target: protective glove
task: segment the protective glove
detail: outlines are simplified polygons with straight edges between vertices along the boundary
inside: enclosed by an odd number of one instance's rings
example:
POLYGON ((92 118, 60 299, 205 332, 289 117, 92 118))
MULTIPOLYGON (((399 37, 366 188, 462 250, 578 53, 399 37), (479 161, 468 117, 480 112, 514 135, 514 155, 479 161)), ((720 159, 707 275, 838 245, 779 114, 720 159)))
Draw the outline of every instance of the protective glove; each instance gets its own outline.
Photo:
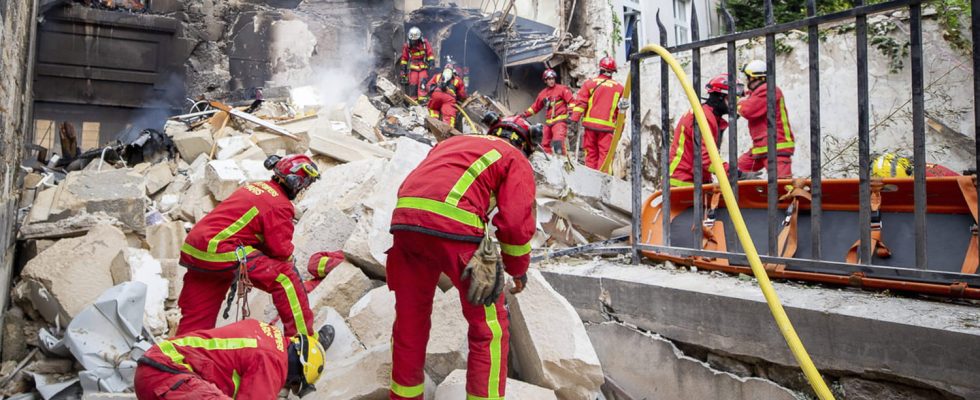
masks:
POLYGON ((618 104, 618 108, 621 110, 626 110, 630 108, 630 103, 629 99, 621 99, 618 104))
POLYGON ((319 329, 315 338, 321 345, 325 351, 326 350, 329 349, 333 342, 335 337, 335 329, 330 324, 325 324, 319 329))
POLYGON ((525 289, 527 282, 527 275, 522 275, 513 277, 514 283, 514 287, 508 291, 512 294, 517 294, 521 292, 525 289))
POLYGON ((409 82, 409 78, 407 75, 403 74, 400 77, 401 84, 403 85, 407 85, 409 82))
POLYGON ((502 291, 504 282, 503 267, 497 246, 490 238, 486 234, 478 249, 466 266, 461 276, 462 280, 470 279, 470 283, 466 298, 471 304, 479 306, 489 306, 495 303, 502 291))
POLYGON ((427 92, 427 83, 425 82, 420 82, 420 88, 423 92, 427 92))

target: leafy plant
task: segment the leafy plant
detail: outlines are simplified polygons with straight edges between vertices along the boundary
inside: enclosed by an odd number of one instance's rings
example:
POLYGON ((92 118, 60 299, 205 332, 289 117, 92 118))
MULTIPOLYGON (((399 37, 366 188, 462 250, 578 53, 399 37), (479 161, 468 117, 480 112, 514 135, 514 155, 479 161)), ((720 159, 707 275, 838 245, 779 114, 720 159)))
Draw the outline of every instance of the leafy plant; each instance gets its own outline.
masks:
POLYGON ((607 2, 610 8, 612 15, 613 29, 611 33, 612 45, 612 53, 615 57, 616 50, 623 41, 624 40, 623 35, 622 29, 623 23, 616 11, 616 8, 613 4, 611 0, 608 0, 607 2))

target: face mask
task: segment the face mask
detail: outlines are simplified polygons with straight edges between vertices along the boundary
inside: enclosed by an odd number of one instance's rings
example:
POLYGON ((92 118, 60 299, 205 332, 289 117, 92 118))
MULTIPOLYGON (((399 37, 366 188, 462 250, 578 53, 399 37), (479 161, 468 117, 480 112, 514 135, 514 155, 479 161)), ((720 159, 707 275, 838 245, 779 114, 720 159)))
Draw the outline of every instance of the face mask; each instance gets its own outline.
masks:
POLYGON ((444 71, 442 73, 442 77, 444 81, 449 81, 453 76, 453 71, 449 69, 444 69, 444 71))

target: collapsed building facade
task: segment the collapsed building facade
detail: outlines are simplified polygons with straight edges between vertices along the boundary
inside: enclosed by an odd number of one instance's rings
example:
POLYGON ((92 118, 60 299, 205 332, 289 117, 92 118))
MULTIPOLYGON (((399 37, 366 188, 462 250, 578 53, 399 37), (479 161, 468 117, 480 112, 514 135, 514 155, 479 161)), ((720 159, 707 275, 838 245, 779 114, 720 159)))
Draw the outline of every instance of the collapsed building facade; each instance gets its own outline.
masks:
MULTIPOLYGON (((96 348, 77 347, 69 353, 52 351, 74 336, 69 321, 88 322, 87 310, 140 291, 126 284, 143 283, 146 306, 141 323, 151 338, 171 335, 179 312, 174 306, 182 278, 174 258, 187 229, 242 183, 269 179, 260 162, 269 154, 309 153, 325 171, 323 178, 298 201, 297 259, 304 261, 318 250, 342 250, 347 261, 316 284, 309 294, 318 321, 338 326, 338 342, 327 355, 337 365, 326 372, 316 399, 387 398, 393 296, 383 284, 394 188, 452 128, 425 119, 425 108, 410 105, 395 83, 397 60, 408 26, 420 26, 443 64, 449 56, 466 70, 471 90, 483 95, 468 112, 523 110, 538 91, 543 68, 558 68, 563 83, 576 87, 596 73, 596 60, 609 53, 626 66, 630 33, 620 31, 638 21, 640 41, 656 41, 656 11, 663 10, 671 45, 690 41, 691 3, 699 10, 716 10, 715 1, 421 1, 157 0, 108 6, 105 2, 8 2, 3 11, 4 40, 3 84, 4 230, 0 234, 4 321, 2 371, 6 396, 36 392, 44 399, 93 393, 92 386, 123 389, 139 340, 119 340, 126 352, 107 357, 96 348), (215 110, 206 99, 247 106, 258 97, 266 100, 249 118, 215 110), (65 149, 95 150, 75 171, 52 160, 53 153, 65 158, 65 149), (312 87, 313 98, 300 103, 290 91, 312 87), (61 126, 74 126, 75 141, 66 146, 61 126), (124 150, 137 144, 141 157, 131 162, 124 150), (298 136, 295 141, 276 134, 281 128, 298 136), (84 282, 85 297, 69 284, 84 282), (90 373, 100 368, 114 372, 100 376, 90 373), (106 158, 108 146, 121 154, 106 158)), ((670 264, 631 267, 621 258, 571 258, 540 262, 526 294, 511 298, 513 347, 520 349, 507 395, 533 399, 726 398, 808 398, 813 395, 771 323, 754 279, 680 269, 670 264), (570 329, 560 332, 540 321, 557 321, 570 329)), ((944 303, 790 284, 778 286, 809 346, 840 398, 972 399, 980 390, 968 372, 976 361, 955 362, 956 355, 978 343, 980 315, 972 302, 944 303), (890 338, 884 344, 860 337, 870 331, 890 338), (914 343, 929 334, 929 347, 914 343)), ((611 176, 536 156, 539 232, 532 244, 538 255, 623 236, 633 211, 629 196, 626 134, 611 176)), ((454 291, 438 292, 426 375, 432 382, 427 398, 459 398, 465 379, 465 330, 454 291)), ((660 119, 658 62, 645 61, 643 118, 644 190, 658 182, 660 119)), ((254 292, 249 300, 254 317, 273 322, 276 316, 267 295, 254 292)), ((942 88, 967 73, 951 66, 964 61, 937 42, 952 72, 936 82, 942 88)), ((702 35, 723 32, 717 13, 700 14, 702 35)), ((882 60, 876 72, 885 88, 899 81, 882 60)), ((780 57, 780 69, 800 69, 806 63, 789 54, 780 57)), ((671 110, 684 110, 679 87, 671 87, 671 110)), ((951 113, 940 127, 963 126, 964 113, 951 113)), ((945 141, 960 144, 965 136, 947 128, 945 141)), ((784 91, 802 91, 798 78, 788 78, 784 91)), ((953 145, 944 162, 967 159, 953 145)))

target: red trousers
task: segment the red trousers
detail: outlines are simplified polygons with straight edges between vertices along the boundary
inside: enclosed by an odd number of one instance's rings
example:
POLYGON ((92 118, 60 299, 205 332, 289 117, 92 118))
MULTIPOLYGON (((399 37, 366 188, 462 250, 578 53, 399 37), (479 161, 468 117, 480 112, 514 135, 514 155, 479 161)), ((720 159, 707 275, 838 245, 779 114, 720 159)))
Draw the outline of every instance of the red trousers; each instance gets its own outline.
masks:
POLYGON ((429 75, 427 70, 417 70, 419 71, 411 70, 408 75, 410 89, 408 95, 413 98, 421 102, 427 101, 426 91, 422 89, 422 84, 428 82, 429 75))
POLYGON ((432 96, 428 103, 429 115, 434 118, 441 118, 441 120, 451 126, 455 126, 455 118, 457 114, 456 103, 456 98, 448 93, 438 91, 433 92, 432 96))
POLYGON ((550 126, 545 125, 543 131, 543 137, 541 145, 546 153, 551 154, 557 151, 559 155, 567 153, 566 143, 567 129, 567 122, 557 122, 550 126))
MULTIPOLYGON (((283 323, 285 336, 290 337, 299 334, 312 335, 316 332, 313 328, 313 314, 309 307, 307 293, 292 262, 277 260, 256 251, 248 255, 247 271, 249 279, 254 287, 271 294, 276 308, 283 323)), ((191 267, 184 276, 184 285, 177 303, 183 314, 176 333, 177 337, 196 330, 215 328, 217 317, 225 305, 226 296, 234 278, 234 271, 218 272, 205 271, 191 267)), ((230 315, 236 315, 237 303, 233 303, 230 315)), ((254 313, 261 313, 263 310, 250 310, 254 313)))
POLYGON ((607 155, 612 141, 613 132, 606 132, 596 131, 588 128, 584 128, 583 148, 586 150, 585 161, 585 165, 589 168, 598 170, 602 165, 607 155))
POLYGON ((426 350, 431 324, 430 318, 435 290, 441 272, 446 274, 460 293, 463 314, 469 324, 468 335, 469 347, 466 390, 469 395, 481 398, 504 399, 507 372, 507 358, 509 346, 508 315, 504 305, 504 297, 500 296, 492 307, 474 306, 465 298, 470 280, 460 281, 460 276, 465 266, 477 249, 477 243, 450 240, 416 232, 395 231, 393 247, 388 251, 387 266, 388 287, 396 293, 396 318, 393 328, 393 358, 390 399, 422 399, 426 350))
MULTIPOLYGON (((759 158, 747 151, 738 158, 738 170, 744 172, 753 172, 766 169, 768 164, 767 156, 763 155, 759 158)), ((791 156, 787 155, 777 155, 777 178, 792 178, 792 167, 791 156)))
POLYGON ((232 398, 220 390, 217 386, 195 374, 176 374, 159 370, 153 367, 141 364, 137 368, 134 381, 137 400, 231 400, 232 398))

